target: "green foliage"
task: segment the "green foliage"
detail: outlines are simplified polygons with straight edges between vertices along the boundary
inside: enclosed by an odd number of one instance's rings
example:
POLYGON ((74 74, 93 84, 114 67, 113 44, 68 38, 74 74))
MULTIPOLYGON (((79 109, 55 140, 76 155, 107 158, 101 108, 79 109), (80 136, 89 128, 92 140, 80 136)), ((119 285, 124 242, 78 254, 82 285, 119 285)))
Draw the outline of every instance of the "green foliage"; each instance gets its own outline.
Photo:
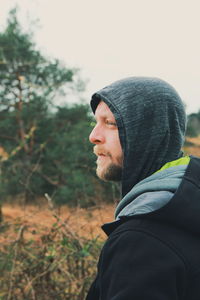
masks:
POLYGON ((67 82, 71 82, 75 73, 75 70, 64 68, 58 60, 50 61, 43 57, 40 52, 36 50, 30 34, 23 33, 18 22, 16 15, 16 10, 11 10, 6 31, 0 34, 0 78, 1 82, 0 89, 1 108, 5 107, 5 109, 16 109, 20 101, 23 101, 23 105, 27 103, 35 102, 36 100, 40 102, 46 102, 54 97, 60 92, 64 91, 60 88, 67 82))
POLYGON ((186 135, 192 137, 197 137, 200 133, 200 111, 197 113, 193 113, 188 116, 188 120, 187 125, 186 135))
POLYGON ((106 199, 114 199, 114 194, 111 185, 101 183, 96 177, 94 159, 92 152, 92 146, 89 142, 88 138, 93 120, 89 112, 89 105, 81 104, 71 106, 67 105, 63 107, 59 106, 52 109, 52 102, 59 94, 63 94, 65 87, 69 85, 76 90, 76 84, 74 80, 75 70, 66 68, 57 60, 47 60, 35 47, 30 34, 23 33, 19 25, 16 15, 16 10, 12 10, 10 14, 5 32, 0 33, 0 131, 0 144, 7 153, 7 159, 0 159, 1 179, 0 177, 1 195, 6 196, 13 196, 20 195, 27 201, 32 201, 37 197, 48 193, 57 204, 64 204, 86 206, 94 204, 106 195, 106 199))

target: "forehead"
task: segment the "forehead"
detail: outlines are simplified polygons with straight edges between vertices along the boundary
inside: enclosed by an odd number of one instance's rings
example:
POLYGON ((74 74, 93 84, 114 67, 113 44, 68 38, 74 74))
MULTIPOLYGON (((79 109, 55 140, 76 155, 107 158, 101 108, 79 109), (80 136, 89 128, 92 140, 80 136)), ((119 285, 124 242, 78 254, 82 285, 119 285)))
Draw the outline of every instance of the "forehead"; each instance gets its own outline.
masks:
POLYGON ((115 118, 113 114, 108 106, 105 102, 101 101, 100 101, 96 109, 95 113, 95 117, 110 118, 116 119, 115 118))

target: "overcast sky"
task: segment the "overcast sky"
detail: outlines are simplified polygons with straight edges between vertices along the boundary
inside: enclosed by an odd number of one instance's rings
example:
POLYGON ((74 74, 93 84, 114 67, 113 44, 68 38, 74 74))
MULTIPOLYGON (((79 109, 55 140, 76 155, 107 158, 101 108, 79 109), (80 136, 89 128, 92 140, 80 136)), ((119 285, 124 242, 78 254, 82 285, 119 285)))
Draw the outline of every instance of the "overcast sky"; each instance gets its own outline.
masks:
POLYGON ((200 19, 199 15, 200 9, 200 0, 194 0, 66 0, 0 0, 0 31, 4 28, 8 12, 17 3, 20 9, 19 14, 23 27, 28 29, 29 20, 39 19, 40 26, 35 30, 35 41, 44 54, 60 59, 65 62, 67 66, 81 68, 83 78, 89 78, 85 95, 89 102, 90 94, 114 81, 129 76, 150 76, 162 78, 174 86, 186 104, 188 113, 197 112, 200 108, 200 19))

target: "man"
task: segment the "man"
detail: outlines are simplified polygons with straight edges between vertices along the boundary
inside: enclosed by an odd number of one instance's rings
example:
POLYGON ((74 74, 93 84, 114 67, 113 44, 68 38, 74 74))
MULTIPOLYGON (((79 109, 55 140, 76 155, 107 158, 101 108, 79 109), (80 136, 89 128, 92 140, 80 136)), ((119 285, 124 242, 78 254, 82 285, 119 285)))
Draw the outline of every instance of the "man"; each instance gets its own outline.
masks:
POLYGON ((163 81, 155 78, 132 77, 118 81, 94 94, 91 101, 91 106, 96 118, 96 125, 90 135, 90 140, 94 145, 94 152, 97 156, 97 174, 102 180, 121 181, 121 200, 116 209, 114 222, 103 225, 103 229, 108 236, 99 259, 97 276, 88 293, 86 300, 200 300, 200 171, 200 159, 194 157, 184 156, 181 150, 184 140, 186 117, 184 106, 178 94, 170 85, 163 81))

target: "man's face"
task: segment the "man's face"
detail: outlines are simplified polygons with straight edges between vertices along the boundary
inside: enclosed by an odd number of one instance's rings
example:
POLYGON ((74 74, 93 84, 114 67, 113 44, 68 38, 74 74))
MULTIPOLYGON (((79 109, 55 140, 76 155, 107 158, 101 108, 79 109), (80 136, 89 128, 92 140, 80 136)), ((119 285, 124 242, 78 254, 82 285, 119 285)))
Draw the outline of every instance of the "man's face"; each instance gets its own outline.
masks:
POLYGON ((90 134, 89 139, 91 143, 95 144, 94 148, 94 152, 97 156, 97 168, 96 172, 99 178, 108 181, 108 180, 113 181, 120 181, 122 174, 123 158, 123 154, 119 138, 118 128, 113 114, 109 108, 105 103, 106 102, 101 101, 98 105, 95 113, 96 125, 90 134))

